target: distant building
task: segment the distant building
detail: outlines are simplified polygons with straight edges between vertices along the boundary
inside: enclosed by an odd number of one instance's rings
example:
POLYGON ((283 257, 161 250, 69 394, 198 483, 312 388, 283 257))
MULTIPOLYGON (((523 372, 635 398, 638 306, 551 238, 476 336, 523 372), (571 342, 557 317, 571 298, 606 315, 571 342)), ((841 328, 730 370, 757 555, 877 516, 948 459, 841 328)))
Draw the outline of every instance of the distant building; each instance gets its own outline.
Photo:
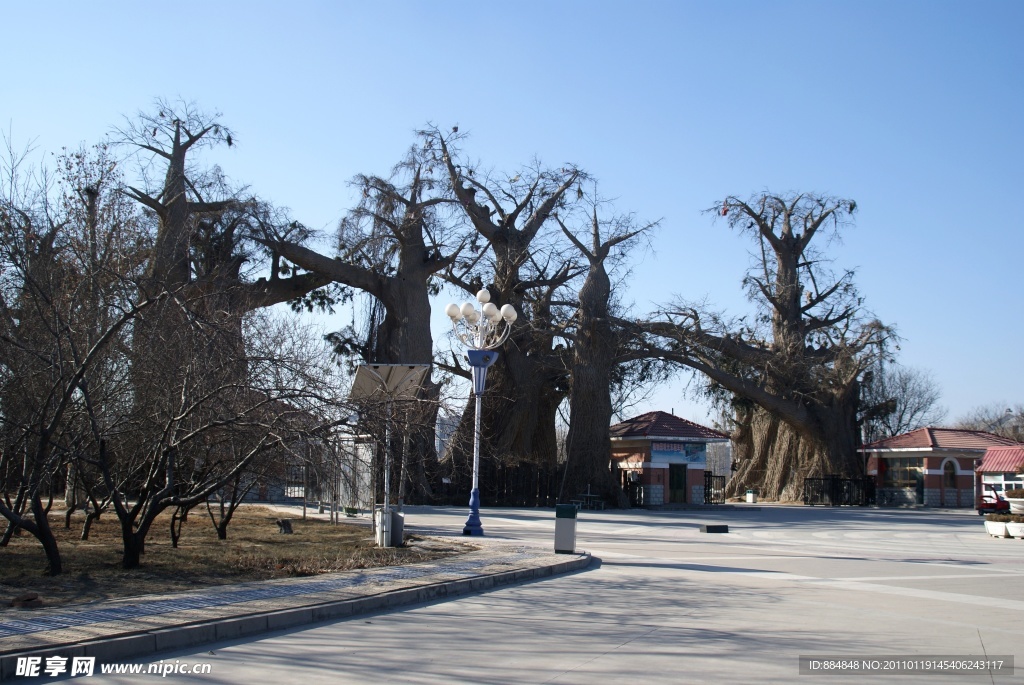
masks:
POLYGON ((643 414, 610 427, 612 463, 619 470, 621 486, 629 493, 634 504, 652 506, 673 503, 704 503, 705 472, 708 468, 708 444, 729 443, 729 435, 662 411, 656 411, 643 414))
POLYGON ((989 448, 1016 444, 1013 440, 982 431, 972 430, 925 427, 900 435, 876 441, 858 449, 866 458, 866 473, 875 479, 877 500, 879 504, 912 504, 940 507, 975 507, 975 467, 989 448))

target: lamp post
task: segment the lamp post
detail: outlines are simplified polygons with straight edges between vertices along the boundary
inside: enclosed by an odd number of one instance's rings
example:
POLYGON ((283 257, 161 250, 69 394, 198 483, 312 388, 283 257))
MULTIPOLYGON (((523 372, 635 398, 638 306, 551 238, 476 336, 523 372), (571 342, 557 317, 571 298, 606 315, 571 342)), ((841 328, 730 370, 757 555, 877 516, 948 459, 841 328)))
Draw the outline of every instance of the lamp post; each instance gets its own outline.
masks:
POLYGON ((446 306, 445 313, 451 320, 456 337, 467 348, 466 353, 472 370, 473 390, 475 397, 475 422, 472 479, 470 502, 470 513, 463 530, 464 535, 481 536, 483 532, 479 514, 480 499, 478 478, 481 432, 482 395, 485 389, 487 369, 497 360, 498 353, 494 350, 508 338, 512 323, 517 319, 517 313, 512 305, 506 304, 499 309, 490 299, 489 290, 481 289, 475 297, 481 305, 479 310, 469 301, 460 306, 453 303, 446 306))

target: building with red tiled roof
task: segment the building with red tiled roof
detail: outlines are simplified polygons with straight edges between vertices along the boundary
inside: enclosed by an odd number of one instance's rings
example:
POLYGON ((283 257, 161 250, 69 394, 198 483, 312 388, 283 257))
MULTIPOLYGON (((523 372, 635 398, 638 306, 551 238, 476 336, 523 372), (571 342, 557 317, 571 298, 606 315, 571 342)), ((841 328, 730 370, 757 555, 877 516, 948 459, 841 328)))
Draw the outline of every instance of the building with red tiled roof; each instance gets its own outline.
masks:
POLYGON ((984 452, 988 447, 995 446, 1016 445, 1015 441, 985 431, 930 427, 924 427, 904 434, 880 440, 864 446, 861 451, 871 451, 875 452, 897 450, 919 449, 934 450, 957 449, 980 450, 984 452))
POLYGON ((978 477, 978 495, 983 491, 993 491, 1000 494, 1007 490, 1024 488, 1024 444, 1014 444, 1012 445, 988 447, 975 471, 978 477))
POLYGON ((610 427, 612 462, 619 469, 622 485, 630 494, 635 504, 658 505, 670 503, 704 503, 704 476, 707 465, 707 444, 729 442, 729 435, 662 411, 656 411, 643 414, 610 427))
POLYGON ((975 507, 975 466, 989 448, 1015 445, 1014 441, 988 432, 973 430, 927 427, 870 443, 858 450, 866 457, 867 474, 875 477, 877 498, 880 503, 952 507, 975 507))

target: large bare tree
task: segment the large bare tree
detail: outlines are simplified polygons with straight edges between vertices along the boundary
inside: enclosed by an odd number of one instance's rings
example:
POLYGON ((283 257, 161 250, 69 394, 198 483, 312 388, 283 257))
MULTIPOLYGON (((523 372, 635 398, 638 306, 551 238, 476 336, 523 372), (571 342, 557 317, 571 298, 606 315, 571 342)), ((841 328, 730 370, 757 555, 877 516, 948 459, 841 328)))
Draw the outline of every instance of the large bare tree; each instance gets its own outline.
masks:
POLYGON ((143 292, 150 290, 184 291, 188 287, 187 297, 214 292, 229 293, 231 314, 240 315, 252 310, 299 298, 331 282, 320 274, 295 272, 283 279, 277 254, 260 255, 246 239, 253 233, 253 225, 277 222, 285 226, 297 226, 265 204, 231 189, 218 169, 206 170, 194 163, 193 158, 200 149, 220 144, 232 146, 236 143, 231 131, 219 121, 219 115, 205 113, 191 103, 156 102, 156 113, 140 113, 115 133, 121 141, 139 152, 141 187, 126 185, 126 193, 155 215, 157 222, 154 243, 142 286, 143 292), (254 278, 255 263, 265 258, 268 277, 254 278))
MULTIPOLYGON (((546 170, 537 163, 509 178, 481 172, 460 158, 453 144, 459 140, 457 133, 445 134, 433 129, 423 132, 425 145, 434 151, 446 167, 451 190, 475 234, 471 247, 481 238, 488 248, 475 259, 459 262, 445 274, 448 281, 470 296, 486 284, 497 304, 512 304, 520 314, 509 339, 501 349, 498 363, 490 369, 483 421, 491 455, 508 464, 523 462, 554 465, 557 453, 555 423, 557 408, 568 392, 568 353, 555 319, 553 303, 557 290, 584 271, 575 255, 554 248, 550 240, 559 231, 549 219, 570 201, 569 193, 576 184, 576 194, 581 198, 584 174, 574 166, 546 170)), ((467 408, 455 444, 454 463, 466 464, 472 418, 467 408)), ((457 373, 468 374, 457 360, 446 366, 457 373)))
MULTIPOLYGON (((438 274, 453 265, 464 246, 447 219, 447 209, 454 201, 437 190, 436 161, 415 147, 387 178, 359 175, 353 183, 360 190, 360 202, 339 225, 337 257, 326 256, 297 241, 268 232, 263 240, 274 251, 295 264, 369 295, 369 321, 365 331, 343 330, 330 335, 339 352, 373 363, 433 364, 430 297, 438 290, 438 274)), ((400 480, 400 489, 411 485, 413 498, 427 502, 432 496, 427 470, 436 462, 433 427, 437 416, 438 386, 428 377, 421 394, 422 401, 410 407, 403 420, 413 439, 399 447, 402 457, 397 462, 407 477, 400 480)))
POLYGON ((590 217, 583 228, 573 230, 559 217, 558 222, 565 236, 587 261, 588 268, 582 284, 578 289, 575 313, 565 334, 571 342, 571 376, 569 396, 569 426, 566 438, 566 472, 562 493, 575 494, 587 487, 591 493, 602 495, 610 504, 622 505, 622 491, 609 468, 611 450, 609 428, 613 412, 612 393, 616 372, 619 366, 634 360, 622 339, 627 333, 613 321, 614 298, 609 268, 622 263, 623 251, 639 237, 651 231, 656 224, 638 224, 632 216, 615 216, 601 221, 598 215, 599 201, 592 200, 590 217))
POLYGON ((743 282, 758 310, 754 319, 729 320, 702 307, 681 302, 663 309, 660 318, 641 323, 651 349, 658 349, 664 358, 702 372, 711 391, 733 399, 736 412, 733 440, 738 469, 728 485, 731 493, 757 486, 765 497, 798 499, 805 477, 832 474, 851 476, 861 474, 862 466, 856 455, 860 377, 883 352, 891 330, 864 312, 849 271, 836 276, 828 268, 828 261, 812 247, 812 241, 835 237, 850 224, 857 205, 853 201, 824 195, 762 193, 743 200, 732 195, 713 209, 733 228, 751 236, 755 242, 753 265, 743 282))

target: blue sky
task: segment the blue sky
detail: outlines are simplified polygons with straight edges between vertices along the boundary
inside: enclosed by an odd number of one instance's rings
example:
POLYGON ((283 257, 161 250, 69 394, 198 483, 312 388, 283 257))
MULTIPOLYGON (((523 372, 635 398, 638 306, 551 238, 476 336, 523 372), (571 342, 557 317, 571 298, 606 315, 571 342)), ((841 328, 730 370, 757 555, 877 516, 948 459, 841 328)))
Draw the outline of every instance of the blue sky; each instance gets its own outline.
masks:
MULTIPOLYGON (((1020 342, 1024 337, 1019 270, 1024 240, 1015 206, 1024 187, 1024 4, 1017 2, 292 2, 145 3, 5 2, 0 61, 7 67, 0 95, 0 122, 19 146, 33 140, 40 153, 95 140, 158 96, 187 99, 221 112, 240 143, 206 158, 310 225, 330 229, 353 202, 346 183, 355 173, 386 173, 413 141, 413 131, 429 122, 470 132, 464 151, 495 169, 513 170, 536 156, 553 167, 572 161, 600 179, 602 192, 642 219, 663 219, 654 244, 628 282, 627 298, 641 313, 677 294, 739 314, 747 310, 739 282, 748 262, 746 241, 700 212, 730 194, 798 190, 832 193, 858 201, 857 225, 829 250, 840 268, 854 268, 867 306, 902 335, 900 362, 934 372, 952 419, 981 404, 1024 402, 1020 342)), ((683 396, 685 380, 673 379, 638 411, 660 407, 703 421, 704 407, 683 396)))

